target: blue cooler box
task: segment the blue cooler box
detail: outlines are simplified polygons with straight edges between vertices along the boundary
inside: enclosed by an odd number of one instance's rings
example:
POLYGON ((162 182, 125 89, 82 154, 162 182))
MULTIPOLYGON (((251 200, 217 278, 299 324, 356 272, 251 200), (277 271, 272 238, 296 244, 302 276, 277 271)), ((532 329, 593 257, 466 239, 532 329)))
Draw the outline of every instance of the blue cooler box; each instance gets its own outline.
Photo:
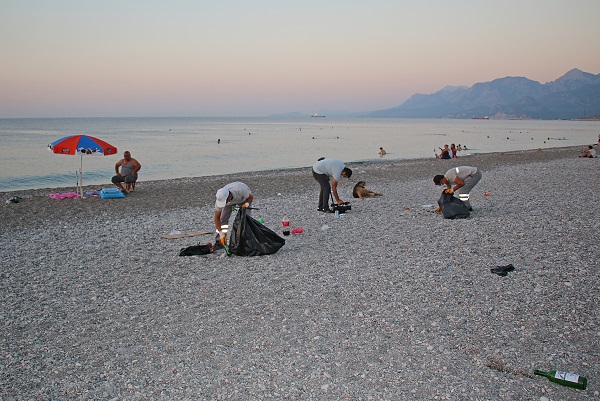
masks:
POLYGON ((121 191, 120 189, 116 188, 103 188, 99 193, 101 198, 103 199, 107 199, 124 198, 125 196, 121 191))

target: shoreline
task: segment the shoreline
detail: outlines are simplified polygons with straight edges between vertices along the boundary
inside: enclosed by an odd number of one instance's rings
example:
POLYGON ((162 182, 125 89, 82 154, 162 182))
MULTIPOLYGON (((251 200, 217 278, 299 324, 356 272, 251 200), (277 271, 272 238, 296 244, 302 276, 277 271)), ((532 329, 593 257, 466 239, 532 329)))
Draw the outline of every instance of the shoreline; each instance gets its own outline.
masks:
MULTIPOLYGON (((5 201, 15 195, 21 197, 20 204, 3 204, 0 210, 0 219, 5 222, 1 230, 14 228, 21 225, 32 226, 52 217, 45 212, 57 207, 70 206, 69 213, 75 218, 83 218, 96 211, 119 213, 151 212, 209 204, 214 201, 214 193, 222 186, 233 181, 246 182, 258 197, 277 197, 278 192, 315 191, 315 184, 309 167, 287 169, 255 171, 233 174, 181 178, 169 180, 139 181, 135 191, 122 200, 104 200, 98 197, 88 196, 84 199, 49 199, 48 194, 75 191, 74 187, 43 188, 14 191, 4 193, 5 201), (29 208, 27 216, 20 216, 20 210, 29 208)), ((484 171, 507 164, 522 164, 571 157, 577 158, 580 147, 575 146, 542 150, 531 150, 464 155, 458 158, 445 160, 429 158, 419 159, 379 160, 347 163, 355 172, 350 181, 342 180, 342 199, 351 201, 351 192, 353 184, 361 179, 367 181, 367 186, 379 183, 383 185, 390 180, 402 182, 419 178, 424 179, 443 173, 452 166, 463 165, 479 166, 484 171), (360 170, 367 170, 368 173, 361 174, 360 170)), ((84 185, 84 192, 115 187, 111 182, 104 186, 84 185)))
MULTIPOLYGON (((310 165, 302 167, 290 167, 272 168, 261 170, 255 170, 203 176, 196 176, 172 178, 164 178, 144 180, 142 175, 143 182, 168 181, 218 176, 232 176, 241 174, 246 175, 269 171, 286 171, 306 168, 310 169, 310 165)), ((348 162, 349 165, 356 165, 373 163, 400 162, 414 160, 436 160, 430 157, 392 159, 393 154, 388 152, 387 157, 375 157, 348 162)), ((70 188, 74 187, 72 184, 62 185, 6 190, 0 190, 1 195, 11 194, 16 195, 20 192, 26 193, 27 192, 45 190, 60 190, 65 189, 70 192, 70 188)), ((528 152, 537 150, 537 148, 529 149, 515 150, 500 152, 491 152, 481 153, 477 152, 469 153, 464 153, 458 157, 459 160, 467 157, 482 155, 491 155, 504 153, 506 154, 528 152)), ((107 175, 106 180, 103 184, 84 184, 86 190, 98 189, 102 187, 112 187, 113 185, 110 181, 110 177, 107 175)), ((552 151, 556 149, 582 148, 588 145, 573 145, 539 149, 542 151, 552 151)), ((14 179, 18 182, 18 177, 14 179)))
MULTIPOLYGON (((551 158, 562 157, 566 153, 573 153, 575 157, 579 155, 582 145, 571 145, 570 146, 542 149, 532 149, 485 153, 473 153, 461 156, 456 159, 444 159, 425 158, 407 159, 397 159, 375 158, 346 163, 349 167, 374 164, 397 164, 419 162, 435 161, 448 162, 473 159, 478 159, 485 156, 506 156, 527 154, 531 153, 558 154, 561 156, 551 156, 551 158)), ((272 173, 281 172, 310 171, 310 166, 305 167, 281 168, 248 171, 235 173, 203 176, 183 177, 168 179, 144 180, 138 182, 154 186, 160 183, 166 184, 172 182, 176 184, 180 182, 194 181, 204 179, 210 180, 211 178, 226 177, 262 175, 272 173)), ((28 197, 37 196, 42 196, 42 193, 50 193, 63 191, 68 192, 75 186, 59 186, 57 187, 50 187, 36 188, 2 191, 0 193, 9 197, 15 195, 28 197)), ((97 189, 101 187, 115 187, 108 178, 106 184, 94 185, 84 185, 84 190, 89 191, 97 189)), ((519 163, 526 162, 517 158, 509 161, 519 163)))

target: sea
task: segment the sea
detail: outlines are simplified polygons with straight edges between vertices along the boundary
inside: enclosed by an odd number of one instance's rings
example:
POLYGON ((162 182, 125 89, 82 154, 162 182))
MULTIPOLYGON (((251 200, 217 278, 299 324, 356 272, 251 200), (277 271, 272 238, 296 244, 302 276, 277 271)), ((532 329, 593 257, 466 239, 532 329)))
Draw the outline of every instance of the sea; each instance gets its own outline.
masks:
POLYGON ((459 152, 458 157, 470 154, 571 146, 596 143, 600 129, 600 121, 540 120, 394 119, 309 117, 277 118, 273 117, 203 118, 20 118, 0 119, 0 193, 18 190, 76 186, 76 174, 82 168, 83 185, 95 185, 99 188, 112 186, 110 179, 114 174, 114 166, 126 149, 142 164, 139 180, 165 180, 177 178, 207 176, 244 172, 309 167, 320 157, 338 158, 347 163, 378 160, 434 158, 444 144, 459 144, 466 149, 459 152), (62 155, 49 152, 48 144, 66 136, 80 134, 94 136, 117 147, 117 155, 99 156, 62 155), (380 146, 386 150, 386 156, 379 157, 380 146))

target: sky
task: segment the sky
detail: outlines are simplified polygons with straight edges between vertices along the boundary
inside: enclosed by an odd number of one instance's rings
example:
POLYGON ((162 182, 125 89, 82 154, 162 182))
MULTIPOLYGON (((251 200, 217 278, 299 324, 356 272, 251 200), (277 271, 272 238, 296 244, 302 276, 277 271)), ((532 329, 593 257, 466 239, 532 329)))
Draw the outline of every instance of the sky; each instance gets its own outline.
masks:
POLYGON ((204 0, 0 0, 0 118, 29 117, 250 117, 292 112, 307 114, 326 111, 361 112, 396 107, 416 93, 431 94, 447 86, 467 86, 508 76, 523 76, 542 83, 553 81, 574 68, 594 74, 600 74, 600 0, 401 0, 301 0, 204 0))

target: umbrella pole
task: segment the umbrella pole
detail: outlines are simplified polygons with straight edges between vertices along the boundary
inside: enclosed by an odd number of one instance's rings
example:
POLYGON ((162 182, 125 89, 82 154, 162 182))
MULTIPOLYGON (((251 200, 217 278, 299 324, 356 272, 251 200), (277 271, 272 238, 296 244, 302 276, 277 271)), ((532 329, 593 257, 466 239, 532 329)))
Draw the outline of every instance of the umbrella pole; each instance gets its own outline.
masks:
POLYGON ((81 154, 81 158, 79 174, 80 188, 80 196, 83 200, 83 181, 82 170, 83 154, 81 154))

